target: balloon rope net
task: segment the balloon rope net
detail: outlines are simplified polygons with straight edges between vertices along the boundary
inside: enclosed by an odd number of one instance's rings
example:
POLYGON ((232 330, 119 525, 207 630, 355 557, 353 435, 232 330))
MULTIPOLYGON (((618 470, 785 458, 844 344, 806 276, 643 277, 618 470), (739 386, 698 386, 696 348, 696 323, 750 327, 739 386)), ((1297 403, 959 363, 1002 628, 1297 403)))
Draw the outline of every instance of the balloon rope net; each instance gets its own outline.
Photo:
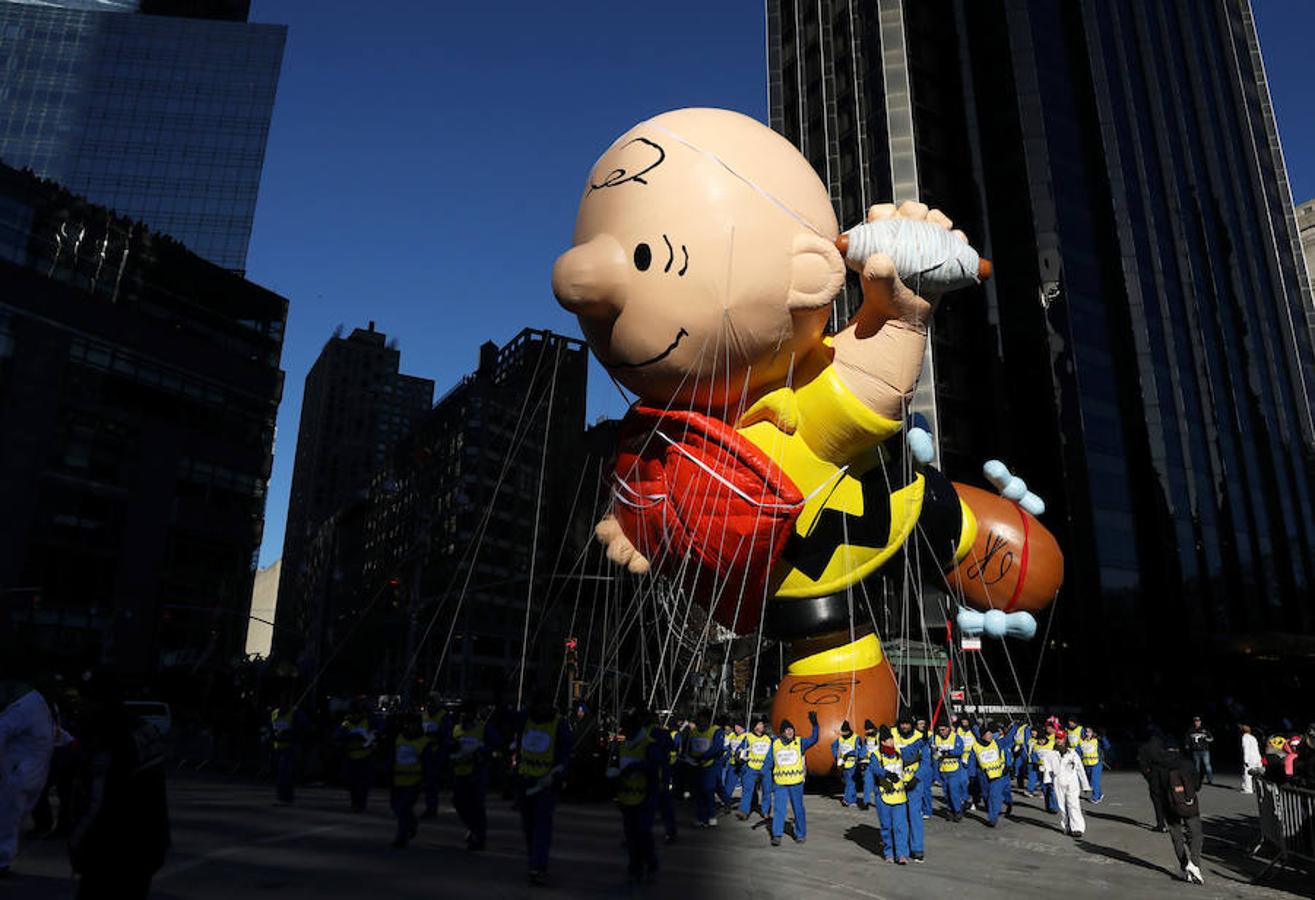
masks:
MULTIPOLYGON (((693 700, 717 713, 730 708, 739 683, 745 720, 752 716, 762 680, 765 651, 772 645, 763 632, 769 587, 764 582, 753 629, 740 628, 748 587, 748 568, 714 577, 689 554, 666 562, 663 572, 637 580, 610 563, 602 546, 590 539, 580 541, 568 567, 561 566, 574 531, 564 528, 551 563, 539 570, 545 482, 562 474, 548 471, 548 434, 556 400, 559 355, 548 361, 546 343, 534 365, 487 507, 456 561, 443 591, 428 599, 429 616, 400 677, 405 684, 423 658, 431 668, 430 692, 440 684, 470 595, 502 585, 473 583, 478 564, 513 463, 533 435, 542 433, 531 542, 517 664, 505 677, 523 701, 532 652, 552 629, 574 637, 585 627, 580 669, 569 673, 565 653, 551 681, 558 697, 572 675, 582 684, 579 699, 618 717, 624 704, 640 703, 670 712, 693 700), (710 611, 734 598, 730 629, 718 625, 710 611), (740 659, 747 660, 743 683, 737 676, 740 659), (557 614, 569 603, 569 616, 557 614), (752 638, 735 638, 743 630, 752 638), (544 362, 552 367, 545 379, 544 362)), ((867 578, 846 589, 847 630, 851 645, 869 623, 875 635, 899 638, 896 694, 903 710, 913 698, 918 649, 935 645, 929 631, 943 626, 930 620, 922 557, 939 558, 922 527, 917 524, 898 559, 898 569, 875 579, 880 591, 875 603, 867 578)), ((669 412, 689 381, 705 389, 692 391, 699 412, 732 423, 740 421, 751 399, 748 373, 740 386, 731 383, 741 341, 728 311, 719 330, 705 342, 663 412, 669 412)), ((970 682, 987 682, 1003 706, 1008 698, 985 656, 950 643, 945 673, 923 692, 928 718, 945 703, 951 669, 970 682)), ((596 521, 612 507, 611 491, 604 491, 605 460, 587 460, 578 473, 567 521, 574 522, 586 496, 585 478, 594 477, 592 496, 584 505, 596 521)), ((896 488, 890 465, 900 465, 898 484, 908 484, 915 476, 913 457, 883 453, 879 464, 889 494, 896 488)), ((637 460, 656 438, 682 445, 689 436, 690 422, 674 427, 660 416, 641 444, 637 460)), ((958 585, 943 577, 932 606, 948 623, 964 599, 958 585)), ((1000 641, 1014 697, 1030 705, 1038 683, 1035 676, 1025 692, 1007 642, 1000 641)), ((309 691, 380 599, 379 590, 337 643, 305 690, 309 691)), ((731 559, 739 554, 724 518, 715 543, 731 559)), ((696 515, 705 520, 719 491, 707 490, 700 499, 696 515)), ((731 450, 723 445, 706 465, 715 472, 729 462, 731 450)), ((857 674, 851 663, 847 718, 854 718, 857 674)), ((766 482, 756 500, 755 528, 768 502, 766 482)), ((785 674, 784 648, 778 643, 776 681, 785 674)), ((788 388, 796 383, 793 355, 785 382, 788 388)), ((849 539, 847 516, 841 519, 846 546, 849 539)))

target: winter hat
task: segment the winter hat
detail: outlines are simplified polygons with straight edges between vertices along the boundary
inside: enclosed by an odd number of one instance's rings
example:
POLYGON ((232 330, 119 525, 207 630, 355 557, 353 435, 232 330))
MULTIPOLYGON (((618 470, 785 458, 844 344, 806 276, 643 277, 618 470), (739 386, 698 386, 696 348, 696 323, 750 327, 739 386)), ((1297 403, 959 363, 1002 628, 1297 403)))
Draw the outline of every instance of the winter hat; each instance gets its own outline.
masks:
POLYGON ((866 719, 864 723, 864 728, 866 733, 872 733, 877 731, 877 726, 870 719, 866 719))
POLYGON ((880 730, 880 742, 883 743, 893 742, 893 735, 889 726, 883 725, 880 730))
POLYGON ((788 719, 783 718, 780 723, 778 730, 778 733, 784 733, 786 729, 794 729, 793 723, 788 719))
POLYGON ((840 730, 841 734, 852 734, 852 729, 848 720, 844 720, 840 726, 840 730))

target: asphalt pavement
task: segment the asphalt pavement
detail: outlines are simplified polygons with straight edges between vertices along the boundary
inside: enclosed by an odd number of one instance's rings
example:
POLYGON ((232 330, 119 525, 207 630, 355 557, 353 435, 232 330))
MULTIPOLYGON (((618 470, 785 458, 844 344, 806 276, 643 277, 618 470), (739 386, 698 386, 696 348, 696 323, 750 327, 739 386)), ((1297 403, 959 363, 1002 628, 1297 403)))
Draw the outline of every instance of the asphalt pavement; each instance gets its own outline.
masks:
MULTIPOLYGON (((1065 837, 1036 801, 1018 795, 1015 818, 989 830, 973 813, 959 824, 937 817, 927 823, 926 863, 899 867, 883 863, 875 812, 842 808, 837 800, 818 794, 808 795, 808 843, 771 848, 766 827, 725 817, 714 830, 694 830, 689 804, 682 806, 679 841, 658 847, 662 867, 655 884, 626 885, 619 816, 609 804, 564 804, 559 807, 548 886, 529 887, 518 816, 504 800, 491 799, 488 850, 474 854, 463 849, 464 830, 445 801, 438 819, 422 823, 418 839, 403 851, 389 848, 393 830, 385 791, 375 791, 365 814, 348 812, 345 791, 330 787, 300 788, 295 806, 274 806, 270 785, 191 773, 173 775, 169 786, 174 848, 154 883, 153 898, 188 900, 379 898, 626 897, 749 897, 759 900, 811 897, 916 898, 1122 897, 1275 898, 1315 895, 1315 875, 1275 869, 1261 886, 1250 884, 1265 863, 1247 856, 1257 836, 1255 801, 1231 785, 1205 788, 1205 886, 1180 882, 1168 836, 1150 830, 1151 810, 1142 779, 1134 774, 1108 773, 1104 803, 1087 807, 1088 829, 1081 841, 1065 837)), ((11 878, 0 882, 0 900, 65 900, 75 889, 61 841, 36 840, 25 843, 11 878)))

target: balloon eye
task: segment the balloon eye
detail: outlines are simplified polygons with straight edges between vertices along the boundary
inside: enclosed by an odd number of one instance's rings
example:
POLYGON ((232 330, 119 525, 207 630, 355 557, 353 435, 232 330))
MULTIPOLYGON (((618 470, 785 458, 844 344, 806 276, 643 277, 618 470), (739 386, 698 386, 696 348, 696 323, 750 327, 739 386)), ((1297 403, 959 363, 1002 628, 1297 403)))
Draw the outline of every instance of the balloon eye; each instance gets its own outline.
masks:
POLYGON ((652 253, 648 243, 639 243, 636 247, 634 253, 634 265, 640 271, 646 271, 650 266, 652 259, 652 253))

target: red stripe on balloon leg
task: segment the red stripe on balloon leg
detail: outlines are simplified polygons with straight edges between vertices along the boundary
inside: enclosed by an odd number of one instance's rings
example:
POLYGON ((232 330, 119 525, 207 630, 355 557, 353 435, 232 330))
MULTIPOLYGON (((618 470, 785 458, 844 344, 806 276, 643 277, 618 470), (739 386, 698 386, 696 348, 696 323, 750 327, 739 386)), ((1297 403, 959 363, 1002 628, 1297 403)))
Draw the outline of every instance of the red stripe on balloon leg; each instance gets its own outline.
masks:
POLYGON ((1024 539, 1019 562, 1019 573, 1013 593, 1004 611, 1011 612, 1017 604, 1023 590, 1027 572, 1029 556, 1029 531, 1028 514, 1020 505, 1014 504, 1019 513, 1023 528, 1024 539))

